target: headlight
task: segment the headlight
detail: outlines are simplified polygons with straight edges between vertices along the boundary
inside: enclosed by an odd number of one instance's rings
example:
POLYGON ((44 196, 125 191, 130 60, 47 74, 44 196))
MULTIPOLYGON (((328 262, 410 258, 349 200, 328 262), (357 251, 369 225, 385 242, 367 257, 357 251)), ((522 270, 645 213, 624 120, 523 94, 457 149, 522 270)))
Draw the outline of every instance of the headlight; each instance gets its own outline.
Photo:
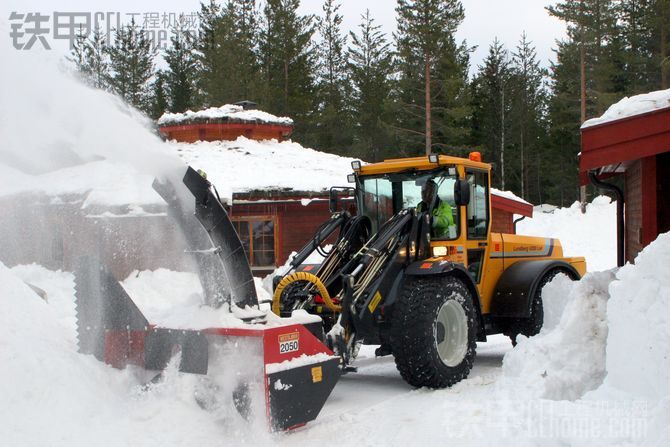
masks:
POLYGON ((433 256, 436 257, 442 257, 447 255, 447 247, 443 246, 436 246, 432 248, 433 256))

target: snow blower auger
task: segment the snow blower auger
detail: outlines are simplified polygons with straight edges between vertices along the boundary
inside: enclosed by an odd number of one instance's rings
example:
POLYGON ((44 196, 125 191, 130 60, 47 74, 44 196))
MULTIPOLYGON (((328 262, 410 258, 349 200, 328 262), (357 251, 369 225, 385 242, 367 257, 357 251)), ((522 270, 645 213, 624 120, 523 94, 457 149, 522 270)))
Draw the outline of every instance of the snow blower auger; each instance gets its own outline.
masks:
MULTIPOLYGON (((148 320, 122 286, 106 267, 93 258, 81 258, 75 272, 77 323, 79 350, 117 368, 133 365, 158 373, 156 377, 176 358, 180 372, 204 375, 211 381, 215 396, 196 396, 199 404, 206 409, 218 408, 224 401, 246 419, 265 417, 270 430, 290 430, 315 419, 340 377, 339 359, 322 342, 323 332, 321 320, 313 316, 278 318, 258 309, 255 291, 249 284, 253 281, 247 262, 231 271, 229 259, 242 251, 242 246, 223 207, 210 183, 190 167, 183 180, 195 198, 195 213, 214 245, 211 250, 194 250, 202 256, 210 255, 221 261, 218 271, 227 274, 221 280, 219 290, 215 290, 215 282, 202 280, 204 292, 219 301, 223 297, 234 315, 241 306, 248 306, 234 323, 226 327, 159 327, 148 320)), ((200 270, 212 268, 212 259, 199 261, 200 270)), ((203 239, 193 236, 189 241, 201 243, 203 239)), ((180 208, 171 210, 177 214, 182 213, 180 208)), ((163 187, 162 192, 169 192, 169 187, 163 187)), ((178 203, 176 198, 170 205, 178 203)))
POLYGON ((351 364, 361 343, 379 345, 377 356, 393 354, 399 374, 412 386, 438 388, 448 387, 467 377, 474 361, 477 341, 485 341, 488 335, 503 333, 514 341, 519 334, 531 336, 539 332, 543 322, 542 287, 559 273, 576 280, 587 271, 584 257, 564 257, 560 243, 555 239, 492 232, 490 164, 482 163, 480 153, 472 153, 468 159, 442 155, 390 160, 364 166, 359 160, 352 163, 354 173, 349 176, 356 202, 357 217, 337 211, 338 195, 331 189, 331 219, 295 258, 285 275, 274 278, 273 310, 280 315, 287 315, 297 308, 323 317, 329 346, 340 356, 345 370, 356 370, 351 364), (339 238, 321 264, 304 263, 313 252, 323 251, 322 244, 328 231, 348 223, 350 231, 341 231, 339 238))

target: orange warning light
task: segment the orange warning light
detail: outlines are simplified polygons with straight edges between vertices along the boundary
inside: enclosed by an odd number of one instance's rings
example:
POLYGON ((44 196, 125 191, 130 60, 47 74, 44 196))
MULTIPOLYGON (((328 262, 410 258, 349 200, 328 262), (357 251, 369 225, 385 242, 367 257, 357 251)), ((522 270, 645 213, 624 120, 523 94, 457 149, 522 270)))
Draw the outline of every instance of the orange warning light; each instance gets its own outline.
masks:
POLYGON ((469 160, 476 162, 482 162, 482 157, 480 152, 470 152, 469 155, 469 160))

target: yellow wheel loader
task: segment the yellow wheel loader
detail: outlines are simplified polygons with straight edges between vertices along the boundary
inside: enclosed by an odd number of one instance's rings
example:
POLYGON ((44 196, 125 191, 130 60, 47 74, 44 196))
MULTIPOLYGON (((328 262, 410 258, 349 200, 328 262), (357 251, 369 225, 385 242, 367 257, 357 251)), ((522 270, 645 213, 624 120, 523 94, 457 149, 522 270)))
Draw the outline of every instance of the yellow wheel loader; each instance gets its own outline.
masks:
POLYGON ((482 162, 479 153, 472 153, 468 159, 441 155, 391 160, 365 165, 355 160, 349 180, 355 188, 331 188, 331 218, 321 226, 312 240, 294 257, 286 274, 274 278, 273 312, 289 318, 294 310, 302 309, 323 318, 326 343, 340 356, 343 371, 356 370, 352 363, 361 344, 378 344, 377 355, 393 355, 400 374, 412 386, 438 388, 448 387, 467 377, 475 357, 477 341, 484 342, 490 334, 504 333, 514 341, 519 334, 531 336, 539 332, 543 323, 542 287, 560 272, 575 280, 585 273, 586 265, 583 257, 564 258, 561 243, 557 239, 491 233, 491 165, 482 162), (346 208, 342 195, 354 196, 356 213, 346 208), (305 263, 316 251, 324 260, 319 264, 305 263))

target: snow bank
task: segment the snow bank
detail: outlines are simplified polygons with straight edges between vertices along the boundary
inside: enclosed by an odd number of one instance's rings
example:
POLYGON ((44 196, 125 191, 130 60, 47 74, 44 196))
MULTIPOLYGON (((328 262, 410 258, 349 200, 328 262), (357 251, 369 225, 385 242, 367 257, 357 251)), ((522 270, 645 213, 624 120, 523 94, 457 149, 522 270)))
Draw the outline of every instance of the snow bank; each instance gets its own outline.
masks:
MULTIPOLYGON (((214 346, 214 354, 224 356, 210 361, 210 368, 216 373, 207 378, 177 372, 178 358, 172 361, 162 379, 149 386, 142 386, 152 377, 134 368, 116 370, 98 361, 93 356, 78 354, 76 343, 73 278, 71 273, 50 271, 35 265, 14 267, 11 271, 0 262, 0 363, 0 383, 6 384, 2 392, 0 435, 3 445, 33 447, 45 445, 75 447, 132 445, 136 446, 175 445, 193 446, 211 444, 212 439, 223 439, 237 445, 266 445, 273 441, 266 431, 264 411, 257 411, 251 421, 244 421, 234 408, 231 397, 234 388, 240 381, 231 365, 240 366, 246 378, 263 373, 250 348, 243 343, 231 351, 227 346, 214 346), (21 279, 43 288, 49 296, 48 304, 35 294, 21 279)), ((175 273, 158 272, 153 279, 175 276, 183 281, 185 277, 175 273)))
POLYGON ((286 117, 278 117, 269 113, 259 110, 245 110, 242 106, 230 104, 226 104, 220 107, 214 107, 194 112, 190 110, 183 113, 166 113, 159 118, 158 122, 158 126, 181 124, 189 122, 201 122, 220 121, 262 123, 285 125, 293 125, 293 119, 286 117))
POLYGON ((605 196, 597 196, 588 206, 585 214, 581 213, 580 205, 576 201, 570 208, 560 208, 544 205, 535 207, 533 217, 525 219, 517 223, 517 234, 558 238, 562 245, 565 256, 585 256, 588 271, 602 271, 616 267, 616 203, 605 196))
POLYGON ((610 330, 607 342, 607 377, 604 385, 652 400, 657 400, 670 397, 670 370, 669 365, 670 351, 670 276, 667 269, 670 264, 670 232, 662 235, 640 253, 633 264, 627 264, 616 273, 617 280, 610 285, 611 299, 608 304, 607 309, 610 330))
POLYGON ((546 324, 538 335, 530 338, 520 337, 517 347, 505 355, 503 363, 504 379, 500 381, 501 388, 508 388, 517 392, 522 389, 532 397, 559 400, 573 400, 579 398, 586 392, 597 388, 602 382, 605 372, 605 347, 607 335, 606 313, 608 296, 608 285, 615 278, 612 272, 589 273, 580 282, 572 282, 563 276, 558 277, 544 289, 543 294, 547 307, 546 324))
POLYGON ((670 89, 666 90, 656 91, 631 97, 626 97, 609 107, 607 111, 602 116, 585 121, 581 127, 582 129, 632 116, 641 114, 664 108, 670 107, 670 89))
POLYGON ((240 137, 235 141, 201 142, 193 144, 170 142, 169 146, 188 164, 194 168, 204 170, 223 198, 231 200, 233 192, 241 192, 257 190, 279 189, 303 191, 323 191, 333 186, 346 184, 346 176, 351 173, 351 163, 353 159, 339 156, 306 148, 295 142, 289 141, 279 142, 275 140, 256 141, 240 137))

